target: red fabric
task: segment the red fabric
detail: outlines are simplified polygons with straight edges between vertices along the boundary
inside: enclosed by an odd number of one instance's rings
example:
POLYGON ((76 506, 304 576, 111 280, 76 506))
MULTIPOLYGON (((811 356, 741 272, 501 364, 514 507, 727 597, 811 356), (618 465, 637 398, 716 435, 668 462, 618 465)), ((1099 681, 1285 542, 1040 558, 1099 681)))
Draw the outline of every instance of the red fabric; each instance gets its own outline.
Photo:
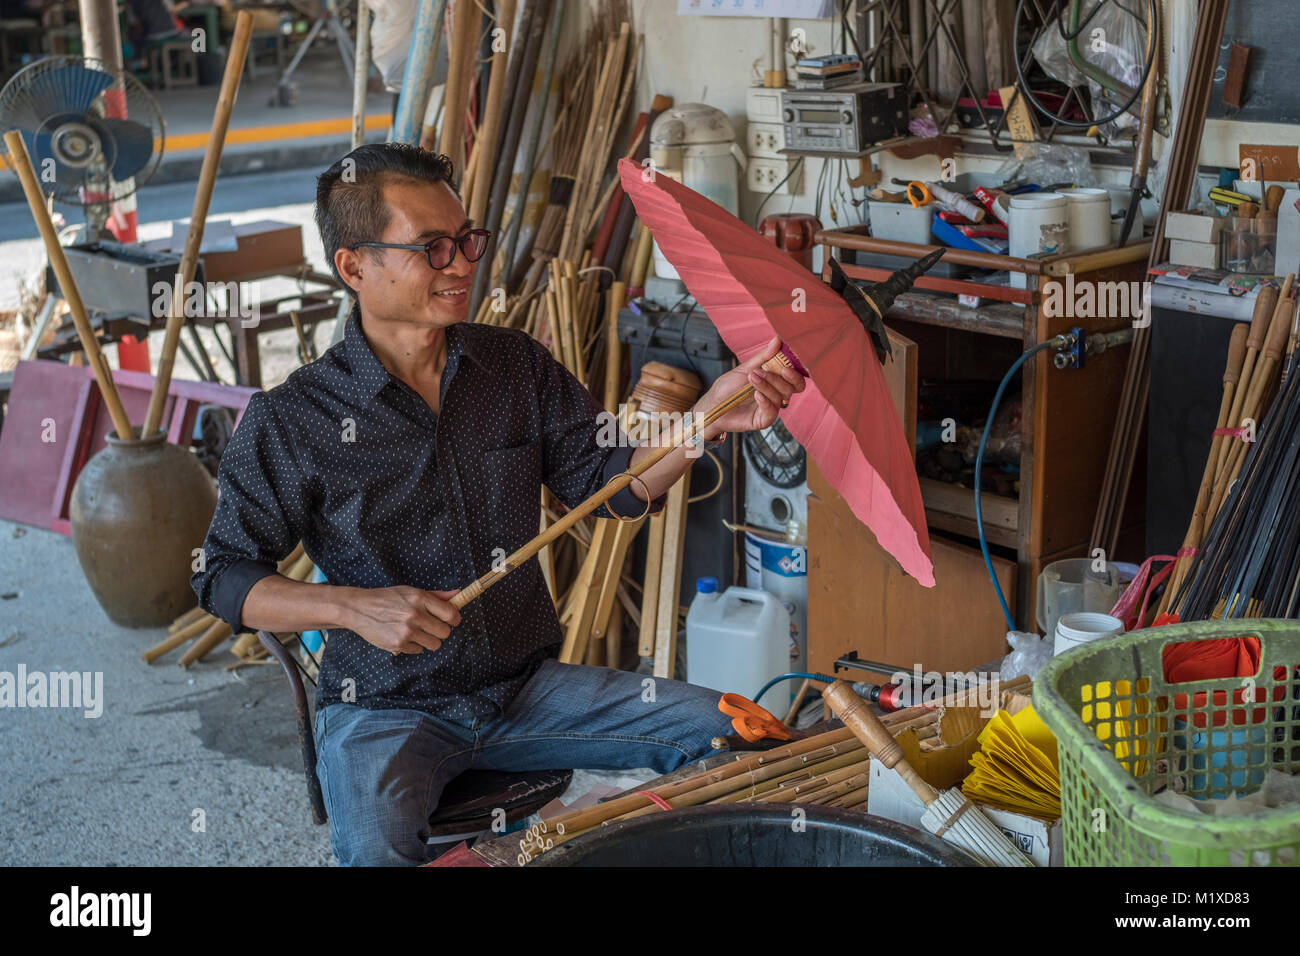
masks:
POLYGON ((638 214, 730 349, 745 362, 777 334, 810 373, 806 390, 793 396, 781 419, 857 516, 909 575, 928 588, 935 585, 924 510, 912 454, 868 335, 840 295, 723 208, 668 177, 625 159, 619 162, 620 179, 638 214))
MULTIPOLYGON (((1252 636, 1173 643, 1164 648, 1162 658, 1165 680, 1172 684, 1227 677, 1250 678, 1259 672, 1261 651, 1259 639, 1252 636)), ((1262 706, 1247 710, 1244 706, 1230 709, 1227 690, 1191 694, 1175 694, 1174 702, 1175 709, 1182 711, 1192 707, 1204 707, 1208 702, 1217 709, 1210 711, 1210 722, 1215 728, 1230 723, 1235 726, 1266 720, 1267 708, 1262 706)), ((1232 692, 1232 704, 1243 705, 1263 700, 1263 691, 1243 682, 1242 687, 1232 692)), ((1282 684, 1273 688, 1273 700, 1284 700, 1286 687, 1282 684)), ((1286 668, 1276 667, 1273 674, 1274 682, 1286 681, 1286 668)), ((1206 727, 1206 714, 1192 714, 1194 726, 1206 727)))

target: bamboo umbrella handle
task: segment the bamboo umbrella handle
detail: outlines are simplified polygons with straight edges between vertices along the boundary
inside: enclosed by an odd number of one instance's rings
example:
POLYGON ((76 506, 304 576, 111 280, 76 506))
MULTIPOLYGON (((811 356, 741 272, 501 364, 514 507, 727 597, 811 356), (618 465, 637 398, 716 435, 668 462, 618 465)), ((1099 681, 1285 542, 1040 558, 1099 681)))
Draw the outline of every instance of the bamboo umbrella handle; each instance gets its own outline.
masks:
MULTIPOLYGON (((500 566, 478 578, 454 596, 449 603, 460 609, 482 594, 488 588, 533 557, 543 548, 564 534, 579 521, 673 451, 695 437, 697 433, 749 398, 755 392, 752 384, 746 384, 724 400, 702 417, 694 419, 675 442, 657 447, 625 472, 612 479, 595 494, 571 510, 540 534, 508 556, 500 566)), ((761 366, 765 371, 776 372, 783 368, 793 367, 783 352, 779 352, 761 366)))
POLYGON ((10 130, 4 137, 10 160, 17 174, 65 299, 72 314, 77 333, 119 438, 129 441, 133 436, 133 430, 118 393, 109 367, 90 324, 80 295, 48 211, 24 142, 19 130, 10 130))
POLYGON ((238 14, 234 34, 230 46, 218 100, 195 194, 191 217, 181 261, 179 266, 156 377, 141 437, 151 436, 160 426, 184 319, 185 288, 195 275, 206 217, 232 110, 234 105, 251 36, 253 18, 251 11, 243 10, 238 14))
POLYGON ((927 807, 939 797, 936 790, 916 773, 904 757, 901 747, 864 700, 853 692, 851 685, 842 680, 836 680, 821 693, 843 722, 884 766, 895 769, 927 807))

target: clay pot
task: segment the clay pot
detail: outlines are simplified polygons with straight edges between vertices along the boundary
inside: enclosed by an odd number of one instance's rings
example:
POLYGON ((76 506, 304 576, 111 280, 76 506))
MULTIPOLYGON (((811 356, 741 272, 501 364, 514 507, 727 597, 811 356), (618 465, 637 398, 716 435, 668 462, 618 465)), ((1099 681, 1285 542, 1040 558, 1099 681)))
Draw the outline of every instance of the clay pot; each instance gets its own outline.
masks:
POLYGON ((71 535, 82 569, 98 602, 113 622, 124 627, 161 627, 195 606, 196 598, 189 582, 195 557, 192 550, 201 547, 217 503, 216 484, 195 456, 187 450, 169 442, 161 432, 145 439, 122 440, 110 431, 106 446, 87 462, 75 483, 70 506, 71 535))

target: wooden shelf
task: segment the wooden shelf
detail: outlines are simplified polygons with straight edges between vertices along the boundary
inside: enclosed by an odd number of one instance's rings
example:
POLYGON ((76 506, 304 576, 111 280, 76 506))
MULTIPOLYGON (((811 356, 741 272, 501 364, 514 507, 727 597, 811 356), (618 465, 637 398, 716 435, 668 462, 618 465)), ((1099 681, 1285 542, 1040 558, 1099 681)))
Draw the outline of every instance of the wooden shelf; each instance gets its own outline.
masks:
POLYGON ((1032 320, 1036 315, 1035 310, 1008 303, 992 303, 973 308, 961 305, 956 299, 915 292, 900 294, 886 313, 887 318, 900 319, 922 324, 1024 340, 1026 319, 1032 320))
MULTIPOLYGON (((918 478, 929 527, 973 538, 977 537, 973 490, 935 479, 918 478)), ((1019 541, 1019 499, 985 492, 980 496, 985 536, 990 543, 1015 549, 1019 541)))

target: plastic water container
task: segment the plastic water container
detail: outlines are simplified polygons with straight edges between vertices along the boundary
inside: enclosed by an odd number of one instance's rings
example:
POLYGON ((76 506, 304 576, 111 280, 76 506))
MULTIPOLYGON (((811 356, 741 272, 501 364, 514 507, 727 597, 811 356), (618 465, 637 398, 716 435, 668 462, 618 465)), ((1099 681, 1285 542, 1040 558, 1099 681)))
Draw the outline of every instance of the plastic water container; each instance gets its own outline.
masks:
POLYGON ((719 594, 717 579, 701 577, 696 584, 696 595, 687 614, 687 674, 690 683, 722 692, 735 692, 751 698, 769 679, 789 671, 790 616, 779 599, 766 591, 732 586, 719 594))

